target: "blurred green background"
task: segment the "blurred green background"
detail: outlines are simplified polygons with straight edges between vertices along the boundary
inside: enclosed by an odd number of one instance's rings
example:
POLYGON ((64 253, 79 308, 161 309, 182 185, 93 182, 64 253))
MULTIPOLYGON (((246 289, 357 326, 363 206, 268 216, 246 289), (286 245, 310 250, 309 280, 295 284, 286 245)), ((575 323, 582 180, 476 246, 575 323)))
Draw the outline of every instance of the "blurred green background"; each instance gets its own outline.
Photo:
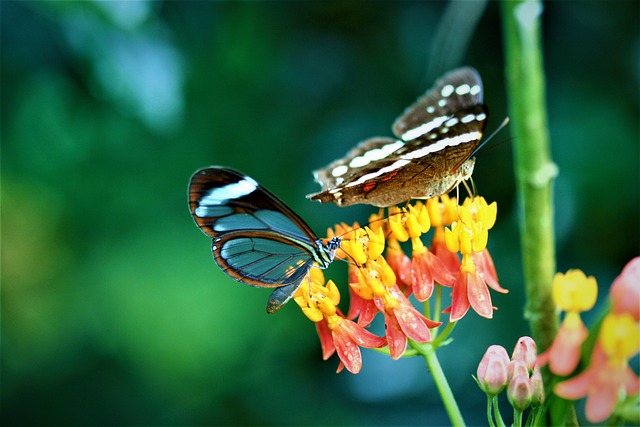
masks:
MULTIPOLYGON (((264 310, 269 292, 237 284, 222 274, 211 259, 210 240, 195 227, 187 209, 187 182, 193 170, 210 164, 228 165, 248 173, 286 201, 320 234, 338 221, 365 221, 373 207, 338 208, 309 202, 303 196, 318 189, 310 172, 342 155, 358 141, 373 135, 390 135, 390 123, 442 73, 463 63, 475 66, 484 77, 486 102, 491 110, 490 132, 507 116, 498 3, 479 3, 334 1, 320 2, 1 2, 2 274, 2 424, 217 425, 436 425, 449 423, 425 366, 419 358, 396 361, 367 350, 360 375, 336 374, 337 357, 323 363, 315 328, 292 303, 271 317, 264 310)), ((626 262, 639 253, 639 7, 637 1, 568 1, 545 3, 544 36, 548 107, 553 156, 561 171, 556 184, 558 269, 579 268, 599 279, 602 304, 605 291, 626 262)), ((499 204, 499 217, 489 243, 506 295, 492 294, 499 309, 491 322, 470 312, 456 328, 454 343, 439 352, 468 424, 485 424, 484 396, 470 379, 486 347, 496 342, 511 350, 518 336, 529 334, 521 312, 524 304, 511 148, 507 127, 478 156, 474 178, 480 195, 499 204)), ((326 274, 344 285, 347 268, 338 262, 326 274)))

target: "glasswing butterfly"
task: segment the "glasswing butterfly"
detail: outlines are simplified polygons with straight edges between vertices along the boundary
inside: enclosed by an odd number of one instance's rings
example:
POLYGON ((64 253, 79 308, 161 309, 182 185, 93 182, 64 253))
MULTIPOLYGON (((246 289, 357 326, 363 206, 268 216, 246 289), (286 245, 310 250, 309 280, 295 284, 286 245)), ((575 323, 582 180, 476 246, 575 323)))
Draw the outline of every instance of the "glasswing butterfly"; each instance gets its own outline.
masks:
POLYGON ((333 260, 336 250, 340 245, 340 239, 336 237, 325 243, 319 239, 306 223, 283 202, 253 179, 230 168, 214 166, 196 171, 191 178, 189 186, 189 208, 197 226, 207 235, 213 239, 212 248, 214 260, 225 273, 235 280, 256 287, 275 288, 267 302, 267 312, 272 313, 278 310, 291 298, 315 262, 321 268, 326 268, 333 260))
POLYGON ((359 203, 385 207, 405 202, 413 198, 426 199, 448 193, 461 182, 469 178, 473 171, 475 160, 472 156, 480 143, 488 115, 488 108, 482 104, 483 92, 482 81, 477 71, 469 66, 450 71, 436 82, 434 86, 397 118, 392 128, 395 138, 375 137, 363 141, 344 157, 313 173, 315 180, 322 185, 322 191, 306 196, 323 203, 332 202, 340 206, 346 206, 359 203))

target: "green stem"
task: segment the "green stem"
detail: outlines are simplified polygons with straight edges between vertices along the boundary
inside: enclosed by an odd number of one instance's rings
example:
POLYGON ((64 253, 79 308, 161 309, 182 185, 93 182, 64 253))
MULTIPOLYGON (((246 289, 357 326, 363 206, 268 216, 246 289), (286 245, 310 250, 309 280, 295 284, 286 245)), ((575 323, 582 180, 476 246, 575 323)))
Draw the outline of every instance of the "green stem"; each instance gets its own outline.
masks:
POLYGON ((493 421, 492 412, 492 405, 493 397, 487 395, 487 411, 488 423, 490 427, 495 427, 495 425, 493 421))
POLYGON ((514 418, 513 427, 521 427, 522 425, 522 421, 523 411, 516 410, 514 407, 514 418))
POLYGON ((494 396, 493 400, 494 410, 496 421, 498 427, 504 427, 506 426, 501 414, 499 407, 498 396, 494 396))
POLYGON ((456 326, 457 322, 449 322, 445 327, 441 334, 437 335, 432 342, 431 345, 436 349, 446 340, 456 326))
POLYGON ((441 367, 434 348, 431 344, 419 344, 409 339, 409 344, 419 352, 425 359, 428 368, 432 375, 452 425, 455 426, 465 426, 464 420, 447 380, 441 367))
POLYGON ((440 321, 441 314, 442 298, 442 286, 438 284, 437 284, 435 289, 436 293, 435 305, 434 310, 435 318, 433 319, 437 322, 440 321))
POLYGON ((557 173, 557 166, 551 161, 545 102, 545 88, 540 31, 540 17, 543 5, 537 0, 502 1, 502 18, 504 30, 506 65, 506 78, 509 102, 509 108, 514 138, 514 150, 517 187, 522 215, 520 225, 523 262, 527 299, 525 316, 529 321, 533 337, 541 352, 549 347, 557 332, 558 320, 552 298, 551 286, 556 267, 554 239, 552 193, 552 182, 557 173))
MULTIPOLYGON (((425 317, 430 318, 431 318, 431 314, 430 303, 431 298, 424 302, 424 313, 425 317)), ((437 334, 437 328, 435 328, 431 331, 435 334, 437 334)))
MULTIPOLYGON (((532 335, 540 352, 549 348, 557 333, 559 321, 552 298, 552 283, 556 268, 553 220, 552 185, 558 169, 551 159, 547 122, 542 46, 540 31, 543 6, 539 0, 505 0, 501 4, 506 65, 506 79, 514 139, 514 157, 518 200, 522 214, 520 224, 522 254, 527 300, 524 316, 529 322, 532 335)), ((540 420, 541 424, 576 424, 575 409, 566 410, 566 406, 553 404, 554 396, 549 392, 548 411, 540 420)), ((553 377, 547 367, 542 370, 545 390, 551 391, 553 377)))

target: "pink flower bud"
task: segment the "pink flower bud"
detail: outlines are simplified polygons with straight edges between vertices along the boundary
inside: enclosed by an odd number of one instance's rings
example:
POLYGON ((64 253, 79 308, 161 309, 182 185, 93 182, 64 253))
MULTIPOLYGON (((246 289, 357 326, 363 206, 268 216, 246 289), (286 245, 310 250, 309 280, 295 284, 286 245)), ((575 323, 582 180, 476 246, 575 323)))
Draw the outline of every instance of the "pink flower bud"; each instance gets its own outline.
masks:
POLYGON ((532 394, 531 405, 534 407, 540 406, 544 401, 544 392, 543 381, 542 376, 540 371, 537 367, 530 378, 530 382, 532 386, 532 394))
POLYGON ((514 349, 512 356, 512 360, 520 359, 524 361, 526 366, 528 370, 532 371, 536 363, 537 351, 536 343, 532 338, 527 336, 522 336, 518 341, 514 349))
POLYGON ((508 370, 509 360, 507 352, 502 346, 497 345, 493 345, 488 348, 479 365, 477 371, 477 380, 482 390, 486 393, 493 396, 501 392, 508 382, 508 370))
POLYGON ((507 397, 513 408, 519 411, 523 411, 528 407, 532 400, 533 388, 528 376, 517 375, 513 377, 508 386, 507 393, 507 397))
POLYGON ((526 362, 522 359, 514 359, 509 363, 508 368, 508 377, 509 381, 518 376, 522 376, 528 378, 529 378, 529 370, 527 367, 526 362))

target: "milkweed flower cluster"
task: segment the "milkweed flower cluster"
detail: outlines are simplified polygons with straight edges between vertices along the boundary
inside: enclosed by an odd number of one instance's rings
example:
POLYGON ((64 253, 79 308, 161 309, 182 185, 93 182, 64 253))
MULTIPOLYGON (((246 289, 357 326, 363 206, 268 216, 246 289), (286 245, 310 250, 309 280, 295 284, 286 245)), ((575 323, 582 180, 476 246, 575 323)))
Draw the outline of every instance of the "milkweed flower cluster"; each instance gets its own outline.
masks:
MULTIPOLYGON (((610 288, 610 309, 600 324, 593 332, 596 336, 595 344, 586 361, 586 369, 574 376, 555 385, 554 391, 557 395, 566 399, 574 400, 586 397, 586 416, 589 421, 596 423, 606 420, 613 412, 617 404, 628 396, 640 393, 640 379, 628 365, 628 361, 640 351, 639 299, 640 295, 640 256, 629 262, 610 288)), ((549 368, 555 375, 566 376, 573 373, 580 364, 582 347, 589 333, 577 313, 590 309, 595 304, 597 285, 594 277, 587 278, 580 270, 571 270, 564 275, 559 274, 554 281, 554 300, 560 309, 566 311, 565 319, 552 345, 539 359, 541 364, 549 363, 549 368)))
POLYGON ((328 231, 328 238, 341 236, 341 245, 335 256, 349 262, 349 276, 350 305, 346 316, 337 308, 340 298, 338 287, 331 281, 325 282, 320 270, 315 268, 295 294, 294 299, 309 319, 315 322, 322 346, 325 360, 336 351, 340 359, 339 371, 344 368, 353 373, 359 372, 363 364, 359 347, 372 348, 387 347, 391 358, 397 359, 404 356, 409 340, 419 343, 430 343, 433 339, 432 329, 441 325, 440 321, 430 319, 416 309, 409 299, 412 294, 420 303, 430 300, 436 285, 452 288, 452 306, 445 310, 451 323, 461 319, 471 306, 480 316, 491 318, 494 310, 488 288, 507 293, 498 283, 495 267, 487 249, 488 231, 494 225, 497 212, 497 203, 488 204, 481 196, 468 199, 461 205, 447 195, 401 207, 392 207, 371 217, 369 226, 340 224, 328 231), (378 313, 383 314, 385 325, 385 337, 379 337, 366 330, 378 313), (424 245, 425 234, 434 229, 430 247, 424 245), (402 248, 404 242, 411 243, 411 256, 406 255, 402 248))

